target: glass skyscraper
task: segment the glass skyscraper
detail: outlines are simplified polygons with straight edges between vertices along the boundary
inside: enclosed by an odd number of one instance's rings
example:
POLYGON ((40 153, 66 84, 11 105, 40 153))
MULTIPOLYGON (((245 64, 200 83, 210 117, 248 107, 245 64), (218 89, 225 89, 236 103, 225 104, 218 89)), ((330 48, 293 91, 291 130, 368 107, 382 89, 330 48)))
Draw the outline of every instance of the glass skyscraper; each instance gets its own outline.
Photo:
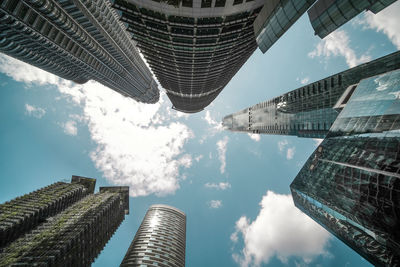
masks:
POLYGON ((156 266, 165 267, 169 266, 180 267, 185 267, 185 254, 186 232, 186 215, 182 211, 170 206, 157 204, 159 205, 152 205, 147 212, 120 266, 122 267, 135 266, 156 266))
POLYGON ((101 187, 99 193, 93 194, 95 179, 80 177, 73 177, 71 183, 59 182, 0 205, 0 227, 1 231, 0 266, 90 266, 100 252, 124 219, 129 210, 128 196, 130 187, 101 187))
POLYGON ((224 117, 223 124, 228 130, 241 132, 282 135, 294 135, 299 137, 320 138, 324 138, 328 132, 343 107, 361 79, 400 68, 400 50, 389 55, 361 65, 312 83, 269 100, 255 105, 233 114, 224 117))
POLYGON ((138 101, 148 103, 156 103, 159 98, 159 91, 150 71, 142 60, 136 47, 120 22, 116 13, 112 10, 108 0, 15 0, 5 0, 0 2, 0 51, 10 56, 18 59, 68 80, 81 84, 91 80, 95 80, 125 96, 131 97, 138 101))
POLYGON ((327 137, 317 148, 296 177, 291 185, 292 196, 296 206, 376 266, 398 266, 400 262, 400 69, 362 80, 358 85, 328 133, 327 137))
POLYGON ((130 32, 160 83, 165 90, 175 109, 188 113, 193 113, 201 111, 213 101, 255 50, 257 46, 253 29, 253 23, 264 3, 270 1, 256 0, 181 0, 156 1, 128 0, 114 0, 113 7, 121 13, 121 21, 128 25, 127 31, 130 32))

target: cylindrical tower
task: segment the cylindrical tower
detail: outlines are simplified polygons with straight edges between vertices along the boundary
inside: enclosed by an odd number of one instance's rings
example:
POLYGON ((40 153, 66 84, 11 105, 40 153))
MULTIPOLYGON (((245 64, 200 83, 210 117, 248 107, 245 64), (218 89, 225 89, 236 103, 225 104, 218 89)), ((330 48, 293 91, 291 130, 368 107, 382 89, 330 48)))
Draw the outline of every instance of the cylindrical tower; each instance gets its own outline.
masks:
POLYGON ((170 266, 185 267, 185 261, 186 226, 186 215, 182 211, 170 206, 157 204, 159 205, 152 205, 147 212, 120 266, 140 266, 143 264, 150 266, 161 266, 163 267, 170 266))

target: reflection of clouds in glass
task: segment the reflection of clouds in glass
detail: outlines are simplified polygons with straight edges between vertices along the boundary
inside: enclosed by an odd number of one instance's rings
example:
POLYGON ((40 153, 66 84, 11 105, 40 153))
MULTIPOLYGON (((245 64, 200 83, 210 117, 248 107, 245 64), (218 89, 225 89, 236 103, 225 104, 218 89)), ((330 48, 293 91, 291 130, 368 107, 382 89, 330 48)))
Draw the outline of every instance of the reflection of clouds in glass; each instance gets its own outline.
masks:
POLYGON ((387 78, 386 75, 382 75, 384 76, 380 76, 373 81, 378 85, 376 88, 377 91, 383 91, 389 88, 389 85, 386 78, 387 78))
POLYGON ((393 95, 394 95, 395 99, 400 99, 400 91, 396 91, 398 92, 392 92, 388 94, 393 95))

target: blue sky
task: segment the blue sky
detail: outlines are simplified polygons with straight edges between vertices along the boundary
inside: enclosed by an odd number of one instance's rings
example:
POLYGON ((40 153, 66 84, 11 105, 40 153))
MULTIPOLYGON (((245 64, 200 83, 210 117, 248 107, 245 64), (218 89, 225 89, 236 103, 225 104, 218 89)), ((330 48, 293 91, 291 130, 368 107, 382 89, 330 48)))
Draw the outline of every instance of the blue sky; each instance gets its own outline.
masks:
POLYGON ((356 65, 388 54, 400 49, 400 3, 397 2, 377 15, 364 13, 345 25, 322 41, 314 35, 307 16, 303 16, 266 54, 256 51, 219 96, 205 111, 190 116, 171 110, 171 105, 164 93, 160 102, 154 105, 139 104, 93 82, 83 85, 76 85, 0 54, 0 116, 2 123, 0 134, 0 203, 57 181, 70 178, 72 174, 97 178, 97 186, 112 185, 130 185, 130 213, 92 266, 118 266, 135 234, 149 206, 158 203, 173 205, 187 213, 186 266, 371 266, 365 260, 294 207, 289 192, 289 185, 316 146, 319 140, 280 136, 253 136, 225 131, 219 126, 223 116, 297 88, 306 83, 314 81, 356 65))

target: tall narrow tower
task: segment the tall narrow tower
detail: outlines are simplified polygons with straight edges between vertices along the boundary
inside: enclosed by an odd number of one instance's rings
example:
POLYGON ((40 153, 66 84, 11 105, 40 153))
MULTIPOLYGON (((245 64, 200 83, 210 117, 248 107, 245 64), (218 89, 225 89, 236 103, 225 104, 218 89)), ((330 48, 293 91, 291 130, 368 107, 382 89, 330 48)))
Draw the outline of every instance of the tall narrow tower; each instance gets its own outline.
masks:
POLYGON ((149 70, 140 56, 137 49, 128 36, 124 28, 107 0, 5 0, 0 2, 0 51, 8 55, 33 65, 65 79, 80 83, 84 83, 92 79, 124 95, 146 103, 156 103, 159 98, 159 92, 156 84, 149 70))
POLYGON ((166 266, 185 267, 185 262, 186 225, 186 215, 181 211, 173 207, 165 205, 152 205, 147 212, 120 266, 122 267, 147 265, 152 266, 166 266))

